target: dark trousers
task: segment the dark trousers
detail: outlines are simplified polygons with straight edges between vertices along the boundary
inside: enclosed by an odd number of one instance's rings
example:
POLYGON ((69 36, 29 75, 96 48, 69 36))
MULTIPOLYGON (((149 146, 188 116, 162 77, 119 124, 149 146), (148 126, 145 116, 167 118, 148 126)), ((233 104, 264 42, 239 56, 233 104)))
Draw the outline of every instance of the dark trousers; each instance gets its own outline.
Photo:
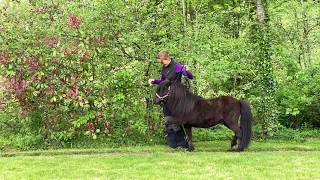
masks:
MULTIPOLYGON (((166 141, 169 146, 169 147, 174 148, 180 147, 184 148, 188 148, 188 144, 185 137, 186 136, 182 126, 174 125, 168 125, 170 126, 166 126, 166 141)), ((172 116, 172 114, 165 102, 163 106, 163 111, 165 118, 169 116, 172 116)))

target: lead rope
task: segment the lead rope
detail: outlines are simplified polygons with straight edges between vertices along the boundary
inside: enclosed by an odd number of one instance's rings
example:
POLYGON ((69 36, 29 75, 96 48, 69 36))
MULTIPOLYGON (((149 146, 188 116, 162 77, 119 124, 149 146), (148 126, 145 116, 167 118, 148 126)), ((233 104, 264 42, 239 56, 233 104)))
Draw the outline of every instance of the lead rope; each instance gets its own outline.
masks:
POLYGON ((184 125, 181 125, 185 134, 185 139, 187 142, 189 146, 189 139, 186 131, 184 125))

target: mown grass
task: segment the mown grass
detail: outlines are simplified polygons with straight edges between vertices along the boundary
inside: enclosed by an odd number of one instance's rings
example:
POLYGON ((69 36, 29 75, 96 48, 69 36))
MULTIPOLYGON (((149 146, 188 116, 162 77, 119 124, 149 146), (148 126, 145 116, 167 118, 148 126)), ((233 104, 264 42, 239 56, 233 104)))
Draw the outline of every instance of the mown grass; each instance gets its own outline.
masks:
POLYGON ((229 145, 229 141, 196 142, 196 151, 190 153, 180 149, 172 150, 163 145, 153 146, 143 146, 97 149, 71 149, 21 152, 17 151, 1 152, 0 165, 0 179, 320 179, 320 140, 311 140, 302 143, 298 142, 278 141, 254 141, 248 151, 239 153, 233 152, 228 152, 229 145))

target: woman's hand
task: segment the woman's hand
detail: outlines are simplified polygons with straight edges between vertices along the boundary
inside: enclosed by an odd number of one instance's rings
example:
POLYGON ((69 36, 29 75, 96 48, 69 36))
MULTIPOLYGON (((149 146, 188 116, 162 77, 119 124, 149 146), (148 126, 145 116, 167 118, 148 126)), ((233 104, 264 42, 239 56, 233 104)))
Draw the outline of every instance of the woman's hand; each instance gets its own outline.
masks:
POLYGON ((148 81, 149 85, 153 85, 153 83, 154 79, 149 79, 148 81))
POLYGON ((182 66, 186 69, 184 70, 187 71, 189 70, 188 65, 186 65, 182 66))

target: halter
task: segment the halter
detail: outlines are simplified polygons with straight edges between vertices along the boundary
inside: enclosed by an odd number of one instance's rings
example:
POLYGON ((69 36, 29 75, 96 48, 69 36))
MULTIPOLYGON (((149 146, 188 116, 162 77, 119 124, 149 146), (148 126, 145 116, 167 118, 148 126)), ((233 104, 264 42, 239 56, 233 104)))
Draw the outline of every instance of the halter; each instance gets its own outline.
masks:
POLYGON ((170 85, 168 88, 168 90, 167 94, 165 94, 164 96, 160 96, 157 92, 156 95, 162 102, 167 96, 168 98, 170 90, 170 85))

